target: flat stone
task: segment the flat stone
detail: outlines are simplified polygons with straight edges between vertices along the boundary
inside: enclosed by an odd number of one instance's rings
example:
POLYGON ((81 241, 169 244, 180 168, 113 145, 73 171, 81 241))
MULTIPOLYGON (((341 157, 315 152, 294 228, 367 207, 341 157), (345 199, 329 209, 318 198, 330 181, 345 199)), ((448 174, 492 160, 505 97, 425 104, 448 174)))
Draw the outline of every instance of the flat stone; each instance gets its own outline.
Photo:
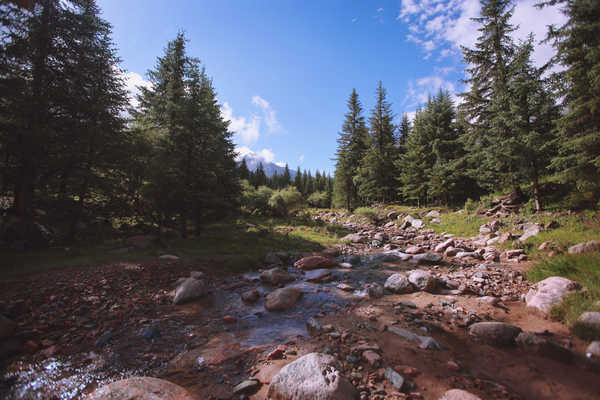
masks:
POLYGON ((401 390, 404 384, 404 379, 401 375, 391 368, 387 367, 385 371, 385 377, 392 385, 395 389, 400 390, 401 390))
POLYGON ((307 281, 312 282, 320 282, 326 280, 331 277, 331 270, 327 269, 317 269, 315 270, 307 271, 305 275, 307 281))
POLYGON ((101 387, 86 397, 86 400, 104 400, 108 399, 139 400, 198 400, 186 390, 181 387, 167 381, 160 379, 148 377, 135 377, 128 379, 117 381, 101 387))
POLYGON ((423 253, 421 254, 417 254, 412 257, 412 261, 422 264, 431 264, 440 262, 442 260, 442 256, 438 254, 430 253, 423 253))

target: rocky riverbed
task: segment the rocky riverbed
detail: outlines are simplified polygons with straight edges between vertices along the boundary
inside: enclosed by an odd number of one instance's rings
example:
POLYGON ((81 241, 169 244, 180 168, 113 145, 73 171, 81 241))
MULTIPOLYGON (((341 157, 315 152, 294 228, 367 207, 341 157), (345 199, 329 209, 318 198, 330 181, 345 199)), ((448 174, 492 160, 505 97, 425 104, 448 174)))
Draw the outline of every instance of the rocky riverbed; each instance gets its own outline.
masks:
POLYGON ((1 308, 15 325, 2 339, 3 360, 0 396, 9 399, 81 399, 101 386, 127 378, 147 376, 163 380, 126 380, 101 389, 121 393, 151 387, 164 398, 182 398, 184 392, 192 398, 307 399, 311 398, 410 399, 595 399, 600 393, 600 375, 595 347, 572 336, 565 326, 547 319, 548 305, 579 289, 575 282, 555 280, 533 286, 522 276, 528 265, 521 249, 498 249, 493 223, 474 239, 435 234, 422 223, 409 218, 401 224, 385 222, 379 225, 349 224, 355 232, 338 247, 316 254, 268 254, 262 271, 236 275, 219 274, 209 262, 195 263, 167 256, 150 263, 128 263, 52 272, 2 283, 1 308))

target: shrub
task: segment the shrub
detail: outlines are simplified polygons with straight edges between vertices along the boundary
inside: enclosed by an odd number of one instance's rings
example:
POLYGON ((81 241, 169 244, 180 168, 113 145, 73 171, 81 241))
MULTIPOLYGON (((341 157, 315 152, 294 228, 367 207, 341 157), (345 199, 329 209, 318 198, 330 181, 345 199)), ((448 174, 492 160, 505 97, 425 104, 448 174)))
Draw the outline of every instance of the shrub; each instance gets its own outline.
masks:
POLYGON ((360 207, 355 210, 355 214, 361 216, 361 217, 365 217, 371 220, 375 220, 377 216, 377 214, 376 210, 371 208, 365 207, 360 207))
POLYGON ((308 204, 312 207, 319 208, 329 208, 327 192, 315 192, 309 196, 307 200, 308 204))

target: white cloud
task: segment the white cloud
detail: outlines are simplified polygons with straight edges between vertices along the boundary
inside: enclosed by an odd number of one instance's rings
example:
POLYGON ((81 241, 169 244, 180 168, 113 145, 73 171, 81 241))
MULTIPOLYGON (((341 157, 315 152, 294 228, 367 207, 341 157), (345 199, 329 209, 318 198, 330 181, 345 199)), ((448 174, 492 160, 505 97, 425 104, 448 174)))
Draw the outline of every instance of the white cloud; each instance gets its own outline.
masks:
POLYGON ((276 113, 273 109, 268 101, 256 95, 252 97, 252 103, 260 108, 263 114, 264 121, 270 133, 277 133, 282 131, 282 128, 278 121, 276 117, 276 113))
POLYGON ((433 75, 420 78, 415 81, 410 81, 409 86, 408 93, 404 102, 409 107, 414 107, 424 105, 430 96, 436 96, 440 89, 448 91, 453 99, 456 101, 456 94, 457 90, 455 84, 439 75, 433 75))
MULTIPOLYGON (((479 24, 471 19, 480 16, 480 0, 402 0, 398 19, 407 23, 410 32, 405 39, 420 45, 427 54, 437 48, 441 59, 452 54, 459 54, 461 46, 473 48, 480 34, 478 30, 479 24)), ((547 62, 554 54, 554 49, 548 44, 538 44, 541 40, 545 38, 548 24, 561 25, 566 22, 566 18, 560 11, 558 7, 546 7, 540 10, 534 6, 539 0, 521 0, 515 2, 514 13, 510 23, 519 27, 513 34, 513 38, 522 40, 526 39, 530 32, 534 33, 537 43, 532 57, 536 65, 540 66, 547 62)))
POLYGON ((269 162, 270 163, 274 161, 275 157, 274 153, 269 149, 263 149, 258 151, 254 151, 246 146, 240 146, 235 148, 238 155, 236 160, 239 161, 246 156, 259 159, 265 162, 269 162))
POLYGON ((358 18, 352 18, 351 22, 354 23, 356 23, 358 20, 358 18))
POLYGON ((151 88, 152 85, 151 82, 144 80, 140 74, 133 72, 127 72, 122 75, 128 95, 130 104, 134 107, 137 107, 139 104, 136 97, 140 92, 138 87, 142 87, 151 88))
POLYGON ((286 163, 282 162, 276 162, 275 164, 280 167, 285 167, 286 165, 286 163))
POLYGON ((384 8, 381 7, 377 9, 377 12, 380 13, 385 10, 384 9, 384 8))
POLYGON ((300 164, 301 163, 304 161, 305 157, 304 155, 300 155, 298 161, 299 159, 300 164))
POLYGON ((244 117, 234 117, 232 109, 228 103, 224 102, 221 108, 221 112, 223 119, 230 122, 229 128, 235 135, 235 141, 248 144, 257 141, 260 135, 260 127, 261 121, 259 117, 254 115, 247 119, 244 117))

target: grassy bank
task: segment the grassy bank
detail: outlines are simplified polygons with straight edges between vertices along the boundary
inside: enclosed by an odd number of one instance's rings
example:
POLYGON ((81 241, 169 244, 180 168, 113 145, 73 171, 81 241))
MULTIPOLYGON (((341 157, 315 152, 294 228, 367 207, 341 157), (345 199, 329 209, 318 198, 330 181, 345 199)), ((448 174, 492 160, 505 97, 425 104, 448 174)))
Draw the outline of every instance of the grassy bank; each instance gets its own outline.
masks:
POLYGON ((78 266, 82 267, 119 262, 146 261, 164 254, 171 254, 190 259, 208 259, 215 263, 221 271, 232 272, 240 272, 254 269, 262 265, 262 261, 267 253, 281 251, 296 253, 321 250, 325 247, 335 245, 348 231, 336 225, 329 225, 301 217, 293 217, 282 219, 255 217, 228 220, 205 226, 203 230, 193 237, 170 240, 146 249, 133 249, 126 243, 125 238, 112 240, 99 244, 82 245, 24 252, 6 251, 0 253, 1 260, 0 277, 5 278, 18 275, 45 271, 53 268, 74 267, 78 266), (122 249, 128 249, 125 253, 122 249))

